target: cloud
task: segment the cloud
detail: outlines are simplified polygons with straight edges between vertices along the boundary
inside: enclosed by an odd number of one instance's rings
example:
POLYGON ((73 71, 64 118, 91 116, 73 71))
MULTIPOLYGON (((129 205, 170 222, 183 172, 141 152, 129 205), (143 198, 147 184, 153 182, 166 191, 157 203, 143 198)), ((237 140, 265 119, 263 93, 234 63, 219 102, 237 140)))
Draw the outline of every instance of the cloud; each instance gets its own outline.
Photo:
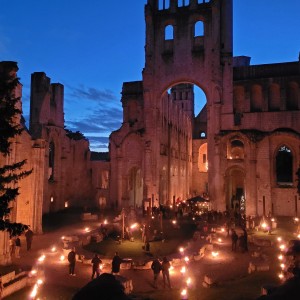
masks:
POLYGON ((116 100, 116 96, 113 93, 113 92, 108 89, 103 90, 92 87, 87 87, 87 88, 83 85, 79 85, 79 87, 74 87, 67 85, 66 85, 70 90, 71 92, 70 97, 74 97, 78 99, 85 99, 95 101, 99 101, 104 103, 108 100, 116 100))

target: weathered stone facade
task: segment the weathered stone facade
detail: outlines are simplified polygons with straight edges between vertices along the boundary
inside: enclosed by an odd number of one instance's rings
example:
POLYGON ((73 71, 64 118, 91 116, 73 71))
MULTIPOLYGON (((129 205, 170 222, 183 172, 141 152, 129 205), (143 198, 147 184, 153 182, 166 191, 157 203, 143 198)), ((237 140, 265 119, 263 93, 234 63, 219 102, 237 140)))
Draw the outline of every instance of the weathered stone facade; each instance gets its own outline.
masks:
POLYGON ((277 215, 293 215, 298 212, 299 200, 296 172, 299 166, 300 100, 299 92, 300 80, 300 61, 268 65, 250 66, 250 57, 232 57, 232 1, 202 1, 192 0, 178 4, 176 0, 165 1, 149 0, 145 8, 146 33, 145 64, 142 81, 124 83, 122 92, 123 126, 110 136, 111 173, 111 185, 116 187, 110 191, 110 198, 120 207, 131 205, 141 206, 144 200, 150 199, 165 204, 196 195, 208 194, 214 209, 223 210, 237 206, 248 215, 261 215, 271 212, 277 215), (198 86, 205 92, 207 103, 198 116, 194 117, 194 104, 193 89, 188 90, 189 83, 198 86), (199 24, 204 29, 199 34, 196 29, 199 24), (289 163, 282 169, 282 164, 286 159, 289 163))
MULTIPOLYGON (((73 206, 121 207, 168 204, 197 195, 208 195, 214 209, 223 210, 236 206, 249 215, 261 215, 271 212, 276 215, 294 216, 299 210, 299 199, 296 173, 300 164, 300 61, 275 64, 250 66, 250 57, 232 57, 232 0, 186 1, 180 5, 174 0, 160 8, 157 0, 148 0, 145 9, 146 32, 145 65, 142 74, 142 81, 124 82, 122 90, 123 123, 120 129, 111 133, 109 153, 106 158, 90 152, 88 140, 77 138, 64 130, 63 94, 64 87, 60 84, 51 84, 49 78, 42 72, 32 74, 30 113, 30 127, 14 140, 12 155, 7 158, 0 157, 0 164, 28 159, 27 167, 33 169, 32 175, 20 182, 20 195, 15 204, 11 219, 30 225, 36 233, 42 233, 42 214, 73 206), (193 85, 203 89, 206 96, 206 104, 198 116, 193 115, 195 98, 193 85)), ((16 91, 21 95, 21 85, 16 91)))

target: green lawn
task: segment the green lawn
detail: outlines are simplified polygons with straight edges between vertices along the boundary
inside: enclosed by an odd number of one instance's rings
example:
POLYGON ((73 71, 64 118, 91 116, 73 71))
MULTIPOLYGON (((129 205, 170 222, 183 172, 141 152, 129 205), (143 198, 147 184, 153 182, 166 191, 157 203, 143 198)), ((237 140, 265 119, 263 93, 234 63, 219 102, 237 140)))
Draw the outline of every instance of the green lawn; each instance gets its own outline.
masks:
MULTIPOLYGON (((130 242, 129 240, 123 240, 120 244, 115 240, 111 238, 106 239, 99 243, 95 243, 85 246, 85 249, 89 250, 89 251, 98 253, 102 256, 112 257, 117 250, 122 258, 129 257, 135 259, 146 260, 154 256, 163 256, 171 254, 177 252, 179 247, 191 239, 195 229, 194 225, 189 222, 184 222, 180 225, 180 229, 173 226, 171 220, 164 220, 164 241, 150 241, 150 253, 143 250, 143 244, 141 239, 141 235, 140 231, 133 232, 134 242, 130 242)), ((158 229, 154 225, 152 230, 158 229)))

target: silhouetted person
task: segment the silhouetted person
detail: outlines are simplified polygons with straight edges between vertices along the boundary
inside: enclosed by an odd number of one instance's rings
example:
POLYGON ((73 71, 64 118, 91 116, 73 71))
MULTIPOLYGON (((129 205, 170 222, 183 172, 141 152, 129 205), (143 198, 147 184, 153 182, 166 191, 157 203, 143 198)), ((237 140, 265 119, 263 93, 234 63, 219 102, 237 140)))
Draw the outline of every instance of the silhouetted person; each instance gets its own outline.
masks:
POLYGON ((232 251, 236 251, 237 247, 238 236, 235 230, 233 228, 232 231, 231 237, 232 243, 232 251))
POLYGON ((20 251, 21 245, 21 241, 19 236, 17 236, 15 240, 15 256, 16 258, 20 258, 20 251))
POLYGON ((154 288, 157 288, 157 282, 160 272, 162 268, 160 261, 159 261, 157 257, 156 260, 155 258, 151 265, 151 268, 153 272, 153 274, 154 278, 153 276, 154 281, 153 282, 154 288))
POLYGON ((102 262, 98 255, 99 254, 95 254, 91 262, 92 264, 92 274, 91 278, 94 279, 95 273, 97 278, 98 277, 100 276, 100 265, 102 262))
POLYGON ((69 266, 69 275, 74 276, 76 276, 75 271, 76 255, 75 248, 74 248, 69 252, 68 256, 69 266))
POLYGON ((116 279, 114 275, 106 273, 103 273, 98 277, 90 282, 82 288, 73 296, 72 300, 100 300, 98 299, 105 300, 129 300, 129 299, 124 292, 124 288, 122 284, 116 279))
POLYGON ((118 254, 118 252, 115 252, 115 256, 113 257, 112 264, 112 272, 110 273, 114 274, 118 274, 120 271, 120 266, 122 262, 122 260, 118 254))
POLYGON ((163 279, 164 289, 166 285, 166 281, 167 283, 169 288, 171 288, 169 272, 170 267, 170 263, 167 258, 168 257, 164 257, 163 259, 162 266, 162 271, 163 279))
POLYGON ((25 232, 25 236, 27 245, 27 251, 31 250, 31 248, 33 237, 33 232, 30 228, 29 226, 25 232))

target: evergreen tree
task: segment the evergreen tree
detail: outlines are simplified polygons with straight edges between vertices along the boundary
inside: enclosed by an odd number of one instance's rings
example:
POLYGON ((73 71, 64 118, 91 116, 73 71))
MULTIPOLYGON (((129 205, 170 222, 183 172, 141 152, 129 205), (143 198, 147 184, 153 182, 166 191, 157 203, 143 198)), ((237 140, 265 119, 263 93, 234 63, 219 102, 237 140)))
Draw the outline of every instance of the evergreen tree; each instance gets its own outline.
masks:
MULTIPOLYGON (((20 101, 20 97, 15 97, 15 90, 19 83, 19 79, 16 75, 18 68, 16 62, 1 62, 0 65, 0 154, 2 157, 2 162, 7 157, 9 157, 11 152, 11 145, 14 137, 21 134, 24 128, 17 121, 17 116, 21 114, 21 110, 17 107, 17 103, 20 101)), ((22 171, 23 166, 26 164, 26 160, 17 162, 7 165, 2 163, 0 169, 0 231, 7 231, 14 236, 22 233, 27 226, 20 223, 14 223, 9 220, 9 215, 11 210, 10 203, 11 201, 15 201, 17 196, 19 195, 19 188, 16 186, 19 180, 31 174, 32 170, 26 171, 22 171)))

